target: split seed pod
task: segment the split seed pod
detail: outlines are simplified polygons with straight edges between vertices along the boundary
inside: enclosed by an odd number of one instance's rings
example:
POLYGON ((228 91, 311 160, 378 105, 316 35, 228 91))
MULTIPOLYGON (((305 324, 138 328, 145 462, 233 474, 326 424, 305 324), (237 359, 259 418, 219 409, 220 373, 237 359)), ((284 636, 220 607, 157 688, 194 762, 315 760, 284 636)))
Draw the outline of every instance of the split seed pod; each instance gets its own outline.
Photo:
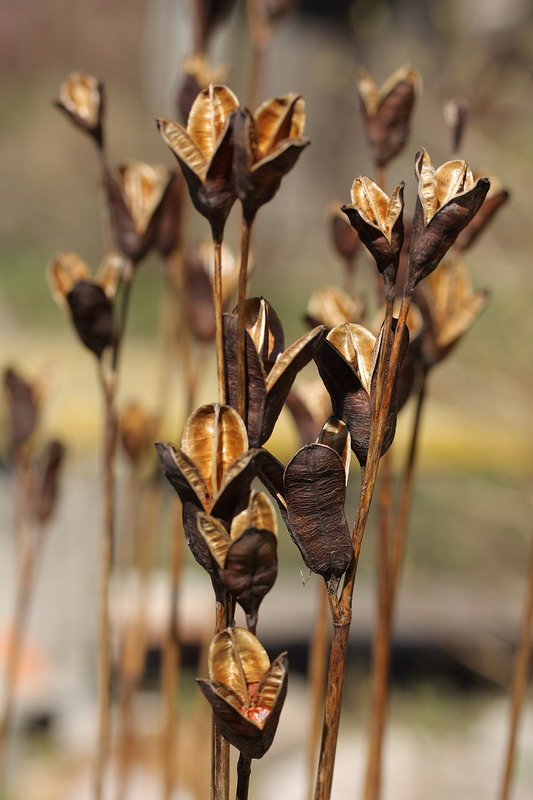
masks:
POLYGON ((130 402, 120 416, 119 425, 119 430, 122 447, 133 467, 138 467, 142 460, 150 451, 153 456, 152 448, 157 428, 157 422, 154 416, 136 402, 130 402))
POLYGON ((478 237, 490 223, 498 211, 508 200, 510 196, 509 191, 503 189, 499 181, 491 176, 490 181, 490 188, 479 210, 466 227, 462 230, 457 239, 455 245, 458 250, 463 251, 471 247, 478 237))
POLYGON ((248 439, 242 419, 232 407, 210 404, 201 407, 190 416, 185 424, 180 450, 169 443, 155 443, 163 472, 180 497, 183 505, 184 530, 187 542, 195 558, 211 576, 217 578, 217 567, 197 526, 197 513, 202 511, 219 520, 229 532, 232 518, 247 505, 251 482, 256 475, 264 457, 261 450, 248 448, 248 439))
POLYGON ((294 419, 302 445, 316 440, 323 425, 323 420, 328 418, 331 414, 331 401, 328 393, 320 379, 309 380, 294 386, 287 397, 286 404, 294 419))
POLYGON ((488 178, 480 178, 475 182, 471 171, 465 161, 459 160, 446 162, 435 170, 427 151, 423 150, 416 155, 415 170, 418 180, 418 194, 411 228, 409 254, 408 273, 405 288, 406 295, 411 296, 416 285, 434 270, 462 231, 474 217, 481 206, 490 187, 488 178))
POLYGON ((49 264, 47 272, 52 295, 59 304, 68 309, 75 328, 83 344, 100 359, 105 349, 112 345, 114 340, 113 323, 113 300, 124 266, 124 262, 121 256, 115 253, 109 253, 102 263, 93 280, 87 266, 81 258, 72 252, 63 252, 56 255, 49 264))
POLYGON ((60 476, 65 454, 65 446, 57 440, 52 440, 45 447, 32 467, 32 486, 31 497, 32 513, 36 520, 42 524, 48 521, 53 513, 57 503, 60 476))
MULTIPOLYGON (((345 324, 332 329, 315 356, 315 360, 321 377, 331 397, 333 413, 347 425, 351 438, 351 446, 362 467, 366 464, 370 435, 375 387, 379 360, 383 355, 381 348, 381 335, 377 338, 361 325, 345 324)), ((381 456, 387 451, 393 441, 396 427, 396 399, 398 375, 397 375, 386 424, 381 456)), ((402 344, 401 361, 407 351, 409 336, 406 328, 402 344)), ((384 356, 390 358, 390 352, 384 356)))
MULTIPOLYGON (((212 341, 215 337, 215 319, 213 279, 213 247, 211 241, 204 241, 193 248, 188 248, 185 254, 183 264, 183 278, 185 297, 185 311, 191 332, 199 341, 206 342, 212 341)), ((234 294, 238 283, 239 265, 229 247, 224 244, 221 247, 222 286, 222 306, 226 307, 234 294)))
POLYGON ((306 445, 300 449, 286 467, 283 479, 287 526, 291 537, 299 549, 305 563, 310 570, 323 576, 326 581, 332 577, 339 578, 349 566, 353 553, 350 531, 346 520, 344 508, 350 459, 350 435, 345 424, 335 417, 330 417, 324 425, 316 443, 306 445))
POLYGON ((355 271, 356 257, 360 242, 357 232, 346 219, 345 215, 341 212, 339 202, 332 202, 329 207, 327 215, 333 246, 339 257, 343 260, 348 276, 352 276, 355 271))
MULTIPOLYGON (((263 298, 252 298, 245 301, 244 315, 246 344, 246 383, 247 391, 244 417, 251 446, 260 446, 270 437, 289 392, 298 372, 312 359, 325 334, 325 328, 321 326, 315 328, 285 349, 284 333, 281 321, 270 304, 263 298)), ((224 317, 225 331, 225 359, 227 383, 227 394, 230 404, 235 407, 237 402, 237 318, 235 313, 224 317)))
POLYGON ((234 118, 234 169, 236 192, 242 203, 244 217, 249 225, 253 221, 259 208, 274 197, 280 186, 282 178, 292 169, 302 151, 311 142, 302 136, 305 122, 305 102, 299 95, 293 93, 266 101, 257 109, 253 116, 248 110, 239 109, 234 118))
POLYGON ((199 93, 211 84, 220 84, 226 77, 227 70, 224 68, 211 69, 207 57, 203 51, 192 55, 185 59, 183 66, 183 77, 177 93, 176 101, 177 109, 182 120, 186 123, 190 113, 192 106, 199 93))
POLYGON ((288 665, 286 653, 281 654, 271 663, 265 650, 253 634, 243 628, 233 627, 225 630, 215 636, 210 645, 208 658, 209 680, 198 679, 199 686, 212 707, 219 728, 225 738, 247 758, 261 758, 271 746, 277 727, 287 688, 288 665))
POLYGON ((352 225, 357 231, 361 240, 374 258, 379 272, 383 275, 386 297, 394 298, 394 289, 404 235, 403 218, 404 201, 403 196, 404 184, 400 183, 389 197, 370 178, 360 177, 354 180, 351 191, 352 204, 342 206, 342 210, 348 217, 352 225))
POLYGON ((60 86, 59 99, 54 104, 71 119, 73 123, 94 138, 99 149, 103 149, 103 131, 104 95, 103 84, 93 76, 77 72, 71 72, 60 86))
POLYGON ((406 65, 392 73, 380 88, 365 69, 360 70, 357 77, 357 86, 361 100, 361 108, 367 137, 376 166, 383 167, 402 150, 408 138, 410 130, 410 122, 415 100, 421 84, 420 74, 406 65))
POLYGON ((177 176, 162 165, 151 165, 141 162, 131 161, 113 171, 105 169, 103 175, 104 185, 107 195, 112 223, 112 227, 118 249, 136 265, 154 245, 158 244, 157 238, 159 223, 164 211, 164 207, 167 201, 175 205, 175 201, 172 195, 173 186, 177 176))
POLYGON ((199 512, 197 518, 198 528, 206 543, 213 558, 218 566, 221 582, 242 607, 245 612, 249 629, 255 632, 258 610, 263 599, 273 586, 277 575, 277 525, 275 511, 265 493, 253 491, 246 509, 233 518, 229 533, 223 525, 210 515, 199 512))
POLYGON ((3 380, 10 420, 10 429, 11 446, 14 454, 18 455, 21 449, 32 435, 37 424, 41 402, 41 392, 38 384, 31 384, 22 378, 12 367, 5 369, 3 380))
POLYGON ((364 311, 364 303, 359 297, 354 298, 341 289, 335 286, 324 286, 314 291, 309 300, 307 308, 306 319, 310 325, 315 326, 322 324, 329 330, 345 322, 356 322, 362 318, 364 311))
POLYGON ((487 305, 489 297, 487 290, 473 291, 469 274, 463 262, 458 259, 443 260, 443 264, 417 289, 416 300, 424 316, 425 326, 421 339, 421 350, 425 366, 429 368, 446 357, 462 337, 473 325, 487 305))
POLYGON ((233 127, 231 123, 232 114, 238 107, 238 100, 227 87, 210 85, 199 94, 193 104, 189 115, 186 129, 177 123, 163 118, 157 120, 159 131, 179 162, 194 206, 210 223, 214 241, 221 243, 227 217, 236 198, 233 182, 232 164, 233 160, 233 127))

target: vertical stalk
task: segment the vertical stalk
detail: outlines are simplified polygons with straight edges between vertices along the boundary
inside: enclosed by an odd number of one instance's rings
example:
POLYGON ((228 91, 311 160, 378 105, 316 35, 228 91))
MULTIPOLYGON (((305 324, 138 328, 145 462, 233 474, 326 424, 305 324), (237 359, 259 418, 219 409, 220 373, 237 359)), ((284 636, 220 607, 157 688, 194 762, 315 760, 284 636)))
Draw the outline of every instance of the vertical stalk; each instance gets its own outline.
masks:
POLYGON ((309 785, 308 794, 309 800, 312 800, 314 788, 314 777, 316 766, 316 755, 318 750, 324 697, 324 691, 326 672, 328 631, 328 597, 325 585, 320 580, 319 587, 320 591, 319 608, 316 618, 310 645, 310 652, 308 662, 308 666, 311 700, 311 720, 308 743, 308 777, 309 785))
POLYGON ((533 630, 533 544, 532 546, 526 594, 519 645, 516 652, 511 698, 509 729, 502 779, 499 795, 500 800, 508 800, 512 782, 515 754, 517 735, 527 682, 531 655, 531 638, 533 630))
POLYGON ((241 257, 239 274, 238 293, 237 320, 237 328, 238 332, 237 337, 238 342, 237 357, 237 410, 241 417, 244 418, 245 410, 246 371, 245 373, 246 355, 245 324, 244 309, 247 289, 248 267, 251 229, 252 223, 247 221, 243 216, 241 243, 241 257))
MULTIPOLYGON (((212 718, 212 748, 211 771, 211 800, 229 800, 229 743, 219 730, 213 713, 212 718)), ((219 633, 233 623, 233 606, 231 597, 223 590, 217 590, 216 595, 215 618, 215 634, 219 633)))
POLYGON ((240 753, 237 766, 237 779, 236 800, 248 800, 249 783, 251 771, 251 759, 241 753, 240 753))
POLYGON ((219 403, 226 405, 226 393, 224 359, 223 309, 222 304, 222 275, 221 252, 221 241, 214 240, 214 296, 215 316, 216 338, 216 350, 217 372, 218 394, 219 403))
POLYGON ((250 79, 248 95, 248 106, 253 109, 258 105, 260 93, 264 82, 266 55, 270 41, 270 24, 262 0, 246 0, 246 6, 247 10, 252 48, 252 61, 250 71, 250 79))

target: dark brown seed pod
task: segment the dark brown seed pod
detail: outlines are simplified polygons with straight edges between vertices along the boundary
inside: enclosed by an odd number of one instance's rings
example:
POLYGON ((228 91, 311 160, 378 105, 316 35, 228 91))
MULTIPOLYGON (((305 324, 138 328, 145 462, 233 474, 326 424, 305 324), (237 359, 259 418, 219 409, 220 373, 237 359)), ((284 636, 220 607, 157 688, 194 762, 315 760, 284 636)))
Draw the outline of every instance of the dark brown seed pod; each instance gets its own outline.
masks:
POLYGON ((113 344, 113 307, 102 288, 96 284, 86 281, 79 281, 68 294, 66 298, 72 317, 72 321, 83 344, 89 349, 100 359, 104 350, 113 344))
POLYGON ((214 241, 221 243, 227 217, 236 198, 233 180, 233 126, 231 120, 232 114, 238 107, 238 100, 227 87, 210 85, 198 95, 191 108, 186 129, 177 123, 161 118, 157 120, 159 131, 179 162, 194 206, 210 223, 214 241))
POLYGON ((402 150, 408 138, 410 130, 410 123, 416 97, 421 85, 420 74, 407 66, 403 66, 390 75, 382 86, 378 87, 374 80, 366 70, 360 70, 357 79, 357 86, 361 100, 361 108, 367 137, 376 166, 383 167, 402 150))
POLYGON ((472 246, 479 236, 491 222, 493 218, 499 210, 509 199, 510 193, 504 189, 497 188, 491 178, 491 186, 480 208, 473 218, 458 236, 455 245, 458 250, 463 251, 472 246))
POLYGON ((68 116, 76 126, 93 137, 99 149, 103 149, 103 139, 104 91, 103 84, 93 76, 77 72, 71 72, 60 86, 59 99, 55 101, 55 105, 68 116))
POLYGON ((45 447, 32 466, 32 490, 31 494, 32 508, 32 513, 35 519, 42 524, 47 522, 54 512, 57 502, 60 477, 65 454, 65 446, 57 440, 52 440, 45 447))
POLYGON ((5 370, 3 383, 6 396, 10 422, 10 436, 13 453, 17 455, 22 447, 30 438, 34 431, 37 424, 40 406, 40 400, 38 388, 24 380, 13 368, 9 367, 5 370))
POLYGON ((227 629, 214 637, 210 646, 208 659, 209 680, 197 680, 199 686, 212 707, 219 728, 225 738, 247 758, 261 758, 271 746, 276 731, 287 690, 288 661, 285 652, 277 657, 271 664, 263 647, 252 633, 237 627, 227 629))
POLYGON ((292 93, 282 97, 274 98, 264 102, 253 115, 247 110, 239 109, 234 115, 234 171, 236 192, 243 206, 243 214, 246 221, 251 224, 259 208, 273 198, 280 186, 282 178, 291 170, 303 150, 311 142, 302 136, 305 123, 305 102, 299 95, 292 93))
POLYGON ((287 398, 286 404, 294 419, 300 438, 301 445, 315 441, 323 425, 323 420, 328 418, 332 413, 330 396, 320 378, 293 386, 287 398))
POLYGON ((462 231, 474 217, 484 201, 491 184, 487 178, 480 178, 475 182, 471 171, 465 162, 459 160, 447 162, 435 170, 426 151, 422 150, 416 157, 415 171, 418 178, 418 192, 415 212, 412 222, 410 237, 408 271, 405 289, 406 296, 411 296, 417 284, 434 270, 462 231))
MULTIPOLYGON (((287 507, 287 524, 291 536, 298 547, 307 566, 314 572, 320 574, 327 580, 331 577, 339 577, 347 570, 352 558, 352 542, 344 510, 346 494, 346 463, 336 450, 325 444, 319 442, 303 446, 288 464, 284 474, 284 491, 287 507)), ((347 427, 340 423, 345 431, 347 427)))
MULTIPOLYGON (((247 393, 245 405, 245 420, 251 445, 260 446, 270 437, 288 394, 299 371, 310 362, 326 333, 325 326, 316 327, 283 351, 284 341, 283 330, 277 316, 270 305, 262 298, 253 298, 246 301, 245 308, 246 360, 247 393)), ((225 315, 225 358, 227 382, 227 394, 230 404, 235 407, 237 400, 237 315, 225 315)))
MULTIPOLYGON (((213 246, 211 241, 203 241, 193 248, 188 248, 185 254, 183 265, 185 300, 185 310, 191 331, 198 340, 204 342, 212 341, 215 337, 215 315, 213 293, 213 246)), ((234 294, 238 282, 239 266, 230 249, 224 243, 221 247, 222 277, 222 306, 226 307, 234 294)))

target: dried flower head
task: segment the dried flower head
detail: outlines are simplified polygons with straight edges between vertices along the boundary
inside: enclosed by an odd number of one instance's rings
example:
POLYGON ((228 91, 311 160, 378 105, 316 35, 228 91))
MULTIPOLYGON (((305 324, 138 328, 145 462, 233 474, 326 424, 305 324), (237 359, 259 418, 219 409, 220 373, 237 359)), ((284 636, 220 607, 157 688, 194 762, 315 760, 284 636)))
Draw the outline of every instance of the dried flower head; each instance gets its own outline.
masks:
POLYGON ((311 326, 325 325, 328 330, 345 322, 357 322, 362 318, 364 311, 363 301, 359 298, 353 298, 341 289, 335 286, 324 286, 314 291, 309 300, 307 308, 306 319, 311 326))
POLYGON ((271 663, 265 650, 253 634, 241 627, 228 628, 215 636, 210 645, 208 658, 209 680, 198 680, 198 684, 212 707, 218 725, 224 737, 244 755, 250 758, 261 758, 271 745, 275 734, 286 693, 288 666, 286 654, 281 654, 271 663))
POLYGON ((488 303, 489 295, 487 290, 473 291, 467 268, 460 259, 446 259, 441 265, 417 290, 416 300, 423 313, 425 325, 421 338, 421 351, 425 366, 428 368, 441 361, 455 346, 476 321, 488 303))
MULTIPOLYGON (((284 333, 281 321, 270 304, 263 298, 252 298, 245 301, 244 316, 246 343, 246 392, 244 417, 251 446, 260 446, 269 438, 297 374, 312 358, 325 334, 325 328, 321 326, 315 328, 285 349, 284 333)), ((227 384, 227 396, 231 405, 235 407, 237 402, 237 319, 235 314, 224 316, 225 330, 225 357, 227 384)))
POLYGON ((435 170, 427 152, 423 150, 416 155, 415 170, 418 180, 418 193, 415 211, 411 227, 408 271, 405 289, 406 295, 411 295, 416 285, 435 269, 461 232, 473 218, 481 206, 488 192, 490 185, 488 178, 479 178, 476 182, 467 163, 461 160, 448 161, 435 170))
POLYGON ((103 148, 103 131, 102 127, 104 107, 103 84, 93 76, 77 72, 71 72, 60 86, 59 99, 55 103, 58 108, 64 111, 75 124, 94 138, 99 148, 103 148))
POLYGON ((231 123, 231 115, 238 107, 238 100, 227 87, 210 85, 198 95, 191 108, 186 129, 177 123, 160 117, 157 121, 160 133, 178 160, 189 189, 191 199, 196 208, 210 223, 214 240, 221 243, 226 219, 236 198, 233 182, 232 162, 233 158, 233 131, 231 123))
MULTIPOLYGON (((381 348, 381 335, 377 338, 360 324, 342 324, 330 332, 315 356, 315 360, 321 377, 331 397, 333 413, 347 425, 351 438, 351 447, 363 467, 366 463, 369 443, 378 360, 382 357, 390 358, 390 352, 384 355, 381 348)), ((381 453, 383 455, 393 442, 396 425, 396 400, 398 375, 389 411, 381 453)), ((407 351, 409 335, 406 328, 402 345, 401 360, 407 351)))
POLYGON ((469 112, 469 102, 464 98, 455 98, 446 101, 443 107, 443 112, 444 120, 451 130, 452 138, 452 145, 451 149, 452 153, 458 152, 460 148, 467 124, 469 112))
POLYGON ((116 171, 104 170, 103 177, 110 210, 113 231, 118 249, 136 265, 156 243, 159 219, 167 197, 171 195, 171 186, 177 177, 162 165, 150 165, 142 162, 132 161, 120 166, 116 171))
POLYGON ((186 123, 190 113, 192 106, 199 93, 211 84, 220 84, 225 80, 227 72, 226 67, 211 68, 207 57, 204 52, 199 52, 187 57, 183 63, 183 78, 177 93, 177 106, 181 119, 186 123))
POLYGON ((404 235, 403 220, 404 201, 403 196, 404 183, 399 184, 394 190, 389 198, 370 178, 360 177, 354 180, 351 191, 352 204, 342 206, 342 210, 348 217, 352 225, 357 231, 361 240, 374 258, 379 272, 383 275, 386 295, 391 298, 394 296, 394 289, 404 235))
POLYGON ((104 350, 112 345, 114 340, 113 323, 113 299, 124 268, 124 260, 118 253, 110 252, 104 259, 93 279, 85 262, 74 253, 66 251, 58 254, 51 260, 47 270, 48 279, 53 297, 59 304, 68 309, 77 332, 83 344, 101 359, 104 350))
POLYGON ((203 512, 199 512, 197 516, 198 529, 219 569, 219 576, 223 585, 242 607, 246 614, 248 628, 255 632, 258 610, 263 599, 273 586, 277 575, 277 522, 273 506, 264 493, 253 491, 250 495, 248 506, 233 518, 229 531, 215 518, 203 512))
POLYGON ((403 149, 409 135, 410 122, 415 100, 421 86, 421 79, 419 73, 408 66, 404 65, 390 75, 380 88, 370 74, 364 69, 359 70, 357 78, 357 86, 361 100, 361 108, 367 137, 376 166, 383 167, 403 149))
POLYGON ((236 192, 242 203, 244 219, 250 224, 261 206, 272 199, 278 190, 282 179, 295 164, 302 151, 310 142, 303 135, 305 120, 305 102, 298 94, 293 93, 266 101, 252 115, 248 110, 240 109, 234 116, 234 171, 236 192))
POLYGON ((185 536, 195 559, 213 576, 217 576, 216 566, 205 542, 197 527, 197 515, 200 510, 221 521, 229 532, 232 518, 247 505, 250 485, 258 470, 263 456, 262 451, 248 448, 248 439, 242 419, 232 407, 210 404, 201 407, 188 418, 184 428, 180 449, 169 443, 155 443, 163 472, 182 500, 185 536))

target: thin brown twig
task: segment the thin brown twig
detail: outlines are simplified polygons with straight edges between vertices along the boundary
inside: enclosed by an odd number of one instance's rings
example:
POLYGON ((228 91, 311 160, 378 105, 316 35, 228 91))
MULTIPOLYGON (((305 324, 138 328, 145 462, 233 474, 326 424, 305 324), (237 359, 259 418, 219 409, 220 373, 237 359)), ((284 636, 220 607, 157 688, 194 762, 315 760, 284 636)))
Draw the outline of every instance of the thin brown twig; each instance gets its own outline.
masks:
POLYGON ((248 105, 251 109, 257 107, 264 82, 266 63, 266 56, 270 44, 271 34, 271 28, 265 5, 261 0, 246 0, 246 4, 252 51, 252 60, 250 68, 250 78, 248 94, 248 105))
POLYGON ((216 345, 217 377, 219 403, 223 405, 226 403, 226 393, 224 359, 223 309, 222 298, 222 283, 221 242, 214 240, 214 301, 215 311, 216 345))
POLYGON ((501 785, 499 795, 500 800, 509 800, 514 768, 516 744, 518 734, 518 730, 527 684, 531 654, 533 626, 533 541, 532 543, 529 571, 519 644, 516 652, 512 687, 511 692, 511 701, 509 721, 509 730, 501 785))
POLYGON ((327 657, 328 635, 328 594, 324 583, 319 581, 319 604, 312 635, 308 663, 309 681, 311 697, 311 721, 308 740, 308 775, 309 787, 308 792, 309 800, 313 798, 316 763, 316 758, 320 741, 320 735, 324 697, 327 657))
POLYGON ((241 753, 240 753, 237 765, 237 779, 236 800, 248 800, 249 785, 251 770, 251 759, 241 753))
POLYGON ((239 274, 238 293, 237 320, 237 339, 238 343, 237 354, 237 410, 241 417, 244 418, 245 410, 246 380, 246 369, 245 371, 246 357, 245 324, 244 307, 246 299, 250 240, 252 223, 247 222, 243 217, 242 225, 241 248, 241 257, 239 274))

